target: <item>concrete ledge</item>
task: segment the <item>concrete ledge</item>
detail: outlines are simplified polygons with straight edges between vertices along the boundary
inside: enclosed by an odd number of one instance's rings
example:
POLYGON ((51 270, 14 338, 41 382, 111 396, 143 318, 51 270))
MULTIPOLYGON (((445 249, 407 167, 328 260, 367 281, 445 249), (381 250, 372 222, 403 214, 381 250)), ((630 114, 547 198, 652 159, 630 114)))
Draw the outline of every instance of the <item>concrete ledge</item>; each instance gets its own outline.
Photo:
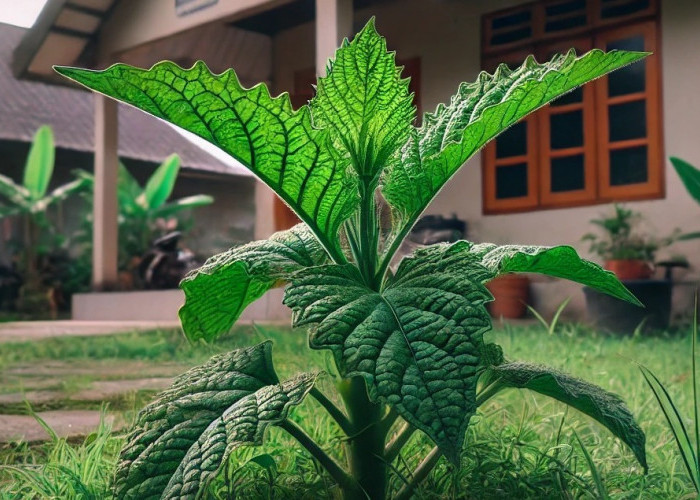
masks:
MULTIPOLYGON (((185 302, 184 293, 178 289, 172 290, 159 290, 119 292, 98 292, 72 295, 72 316, 74 320, 87 321, 163 321, 167 322, 178 321, 178 310, 185 302)), ((291 316, 291 311, 286 307, 282 305, 283 289, 272 289, 245 310, 239 321, 249 322, 256 321, 263 322, 288 320, 291 316)))

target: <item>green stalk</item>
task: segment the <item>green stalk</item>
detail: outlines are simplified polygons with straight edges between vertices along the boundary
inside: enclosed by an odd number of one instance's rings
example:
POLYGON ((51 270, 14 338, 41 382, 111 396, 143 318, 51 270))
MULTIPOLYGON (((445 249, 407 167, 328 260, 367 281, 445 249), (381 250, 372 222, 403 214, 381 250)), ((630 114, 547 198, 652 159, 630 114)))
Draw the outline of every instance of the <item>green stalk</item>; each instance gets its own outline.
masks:
POLYGON ((289 420, 285 420, 278 425, 295 438, 315 459, 319 461, 346 494, 351 493, 357 498, 364 498, 359 485, 352 476, 347 473, 333 458, 326 454, 310 436, 300 427, 296 423, 289 420))
POLYGON ((346 435, 350 435, 353 434, 353 429, 351 424, 346 415, 329 399, 318 389, 315 387, 311 389, 310 394, 315 399, 324 407, 329 414, 336 422, 346 435))
POLYGON ((425 479, 437 464, 442 454, 438 447, 434 447, 422 462, 417 466, 409 483, 402 487, 394 498, 394 500, 408 500, 419 483, 425 479))
POLYGON ((369 399, 364 379, 360 377, 355 377, 342 380, 337 386, 344 401, 351 424, 358 432, 348 439, 346 447, 350 473, 359 484, 363 491, 358 496, 357 492, 344 490, 344 500, 365 500, 369 498, 373 500, 385 499, 387 475, 387 464, 383 457, 385 433, 383 427, 380 423, 385 411, 383 405, 372 403, 369 399))
POLYGON ((403 447, 414 433, 418 429, 409 423, 405 423, 399 430, 396 435, 392 438, 386 446, 384 454, 385 460, 390 463, 397 457, 403 447))

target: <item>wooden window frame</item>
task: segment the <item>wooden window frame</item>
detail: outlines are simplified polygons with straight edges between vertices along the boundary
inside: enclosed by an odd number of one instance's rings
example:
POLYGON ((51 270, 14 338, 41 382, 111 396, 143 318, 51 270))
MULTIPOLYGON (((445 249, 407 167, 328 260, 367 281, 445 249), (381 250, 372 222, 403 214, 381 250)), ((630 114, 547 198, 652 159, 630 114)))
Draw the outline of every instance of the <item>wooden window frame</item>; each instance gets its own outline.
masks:
POLYGON ((660 25, 658 0, 651 0, 646 10, 610 19, 601 19, 601 0, 586 0, 587 18, 591 24, 550 34, 543 31, 546 6, 563 0, 541 0, 482 16, 482 67, 491 72, 499 61, 510 62, 524 59, 527 54, 534 54, 541 61, 548 60, 547 54, 553 50, 560 52, 577 45, 577 52, 594 48, 604 48, 608 41, 623 39, 626 35, 643 34, 645 49, 655 53, 646 59, 645 92, 607 98, 607 75, 583 87, 583 102, 555 107, 547 106, 525 118, 528 124, 527 153, 518 157, 496 158, 496 141, 491 141, 482 152, 482 212, 487 215, 562 208, 611 202, 661 198, 665 196, 660 67, 660 25), (643 100, 646 106, 647 128, 645 138, 609 143, 608 105, 643 100), (648 180, 644 183, 610 186, 610 150, 627 148, 640 145, 646 146, 648 180), (514 43, 486 49, 490 35, 491 18, 530 9, 532 21, 537 29, 533 29, 533 37, 514 43), (584 145, 578 148, 550 150, 550 115, 575 109, 583 109, 584 145), (557 193, 551 191, 551 159, 557 157, 572 156, 577 153, 584 153, 584 172, 585 184, 584 189, 557 193), (500 166, 525 162, 528 166, 528 193, 524 197, 496 199, 496 169, 500 166))
MULTIPOLYGON (((645 58, 645 88, 643 92, 612 97, 608 97, 608 77, 604 76, 596 84, 596 111, 598 118, 598 136, 599 196, 602 201, 650 199, 659 198, 665 196, 663 142, 661 122, 661 106, 659 60, 659 53, 645 58), (609 105, 639 101, 644 100, 646 107, 646 137, 613 142, 609 142, 609 105), (618 186, 610 186, 610 150, 624 149, 637 146, 647 146, 647 168, 648 182, 618 186)), ((606 31, 596 36, 595 45, 604 49, 606 42, 637 34, 643 34, 646 50, 656 49, 658 53, 657 26, 652 22, 646 22, 606 31)))

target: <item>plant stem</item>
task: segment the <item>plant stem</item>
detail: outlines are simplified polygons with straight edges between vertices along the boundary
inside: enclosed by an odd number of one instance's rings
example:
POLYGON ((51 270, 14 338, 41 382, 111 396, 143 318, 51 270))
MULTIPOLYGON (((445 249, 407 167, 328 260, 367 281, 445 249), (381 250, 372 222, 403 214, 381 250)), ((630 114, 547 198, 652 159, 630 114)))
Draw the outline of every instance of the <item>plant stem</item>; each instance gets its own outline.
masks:
POLYGON ((312 438, 300 427, 295 422, 288 420, 284 420, 278 425, 291 435, 321 464, 344 491, 349 492, 354 492, 358 498, 362 498, 362 491, 357 481, 340 466, 334 459, 324 452, 312 438))
POLYGON ((400 451, 417 429, 409 423, 405 423, 398 432, 387 445, 384 452, 384 457, 387 462, 391 463, 398 455, 400 451))
POLYGON ((361 195, 361 201, 359 227, 360 249, 360 259, 358 265, 368 287, 374 290, 377 289, 376 271, 378 238, 378 226, 374 195, 374 190, 376 185, 376 181, 370 180, 363 180, 360 185, 361 195))
POLYGON ((351 435, 354 433, 352 425, 345 414, 329 399, 321 391, 314 387, 310 392, 311 396, 313 397, 321 404, 340 427, 347 436, 351 435))
POLYGON ((409 483, 402 487, 394 498, 394 500, 407 500, 411 495, 418 484, 427 477, 438 462, 443 453, 436 447, 434 447, 422 462, 417 466, 409 483))
POLYGON ((351 424, 358 432, 349 438, 347 444, 347 453, 351 475, 357 480, 363 491, 358 497, 354 491, 344 491, 344 500, 352 500, 364 499, 380 500, 384 499, 386 494, 387 464, 383 457, 385 433, 381 421, 384 411, 383 405, 372 403, 369 399, 364 379, 360 377, 341 380, 338 388, 346 407, 351 424))

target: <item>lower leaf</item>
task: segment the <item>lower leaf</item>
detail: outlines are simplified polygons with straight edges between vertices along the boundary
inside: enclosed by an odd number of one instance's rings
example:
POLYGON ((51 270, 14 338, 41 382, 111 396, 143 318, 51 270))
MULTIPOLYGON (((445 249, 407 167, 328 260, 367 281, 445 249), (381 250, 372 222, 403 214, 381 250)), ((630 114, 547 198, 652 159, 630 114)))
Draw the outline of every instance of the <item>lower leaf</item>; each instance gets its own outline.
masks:
POLYGON ((185 489, 194 495, 196 487, 204 486, 216 473, 230 451, 229 446, 242 443, 259 444, 265 427, 285 418, 290 407, 300 402, 313 385, 316 374, 302 375, 280 384, 272 366, 270 341, 252 347, 235 350, 212 358, 206 363, 190 370, 179 377, 171 388, 160 394, 156 400, 141 411, 121 453, 114 481, 114 496, 118 499, 137 499, 162 498, 166 493, 185 489))
POLYGON ((489 381, 503 389, 510 388, 528 389, 553 398, 578 410, 599 422, 630 447, 635 456, 646 472, 648 468, 646 460, 645 445, 645 436, 624 401, 617 396, 597 386, 546 366, 522 362, 512 362, 490 367, 485 374, 489 381))

